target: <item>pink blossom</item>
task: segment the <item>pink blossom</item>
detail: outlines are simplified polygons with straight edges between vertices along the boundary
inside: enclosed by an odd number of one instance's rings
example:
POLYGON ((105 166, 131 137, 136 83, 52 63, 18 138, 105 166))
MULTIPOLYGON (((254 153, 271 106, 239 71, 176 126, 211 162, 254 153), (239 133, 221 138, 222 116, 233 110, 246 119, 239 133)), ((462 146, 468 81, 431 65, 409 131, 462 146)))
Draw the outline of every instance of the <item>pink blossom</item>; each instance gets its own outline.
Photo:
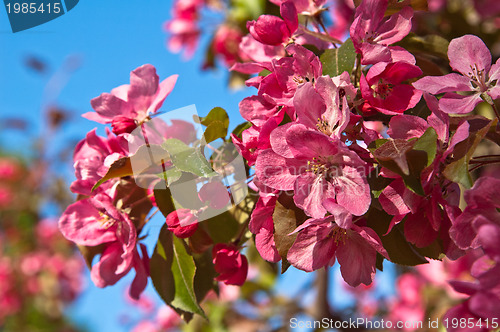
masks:
POLYGON ((98 263, 92 266, 91 277, 94 283, 99 287, 103 287, 114 284, 131 270, 133 266, 136 270, 136 275, 131 288, 131 296, 137 299, 145 287, 149 273, 147 253, 141 245, 143 256, 141 260, 136 247, 137 243, 137 235, 135 227, 128 215, 117 210, 109 196, 102 192, 93 197, 75 202, 66 209, 59 220, 59 227, 63 235, 69 240, 84 246, 97 246, 103 244, 104 248, 98 263))
POLYGON ((385 20, 384 15, 388 5, 388 0, 363 0, 359 7, 356 9, 354 21, 351 26, 350 31, 351 38, 358 53, 362 54, 362 65, 375 64, 381 62, 390 62, 403 61, 415 63, 414 57, 408 52, 401 47, 393 46, 388 46, 401 40, 410 32, 411 26, 411 20, 413 16, 413 11, 411 7, 407 6, 396 14, 392 15, 389 19, 385 20))
POLYGON ((320 60, 315 54, 303 47, 298 45, 293 44, 286 47, 287 52, 293 56, 286 57, 276 60, 272 60, 267 69, 272 72, 264 77, 259 77, 250 83, 258 88, 258 96, 254 96, 246 98, 240 103, 240 112, 245 119, 260 127, 268 120, 272 117, 279 115, 279 106, 286 106, 285 110, 291 118, 294 118, 293 109, 293 98, 298 87, 307 82, 314 82, 322 73, 322 66, 320 60))
POLYGON ((95 112, 84 113, 82 117, 104 124, 109 123, 113 123, 113 129, 118 130, 118 133, 129 132, 132 120, 137 124, 144 122, 149 116, 157 111, 162 105, 166 97, 170 94, 174 87, 177 79, 177 75, 172 75, 160 83, 155 67, 147 63, 131 72, 129 85, 123 85, 112 90, 111 93, 103 93, 98 97, 91 100, 91 104, 95 112))
POLYGON ((321 218, 326 214, 327 210, 324 205, 325 200, 332 200, 337 204, 345 208, 354 215, 362 215, 367 211, 371 201, 369 186, 366 179, 366 165, 355 152, 351 151, 346 145, 337 139, 331 138, 319 132, 307 128, 301 124, 290 123, 289 125, 280 126, 272 132, 271 137, 272 148, 261 152, 257 158, 256 167, 257 178, 265 185, 276 190, 294 190, 294 200, 296 205, 314 218, 321 218))
POLYGON ((405 81, 420 76, 422 72, 419 67, 405 62, 396 62, 394 63, 377 63, 371 67, 366 76, 362 75, 360 82, 360 89, 363 97, 372 107, 385 114, 395 114, 402 113, 408 109, 413 108, 420 100, 422 93, 408 84, 404 84, 405 81))
MULTIPOLYGON (((108 131, 107 139, 96 135, 96 128, 88 133, 85 138, 76 145, 73 158, 76 180, 71 184, 70 189, 75 193, 90 196, 92 193, 92 188, 101 178, 105 176, 111 165, 116 160, 127 155, 127 149, 126 142, 122 137, 117 137, 108 131)), ((111 182, 104 186, 98 190, 102 192, 105 188, 110 187, 111 182)))
MULTIPOLYGON (((317 14, 322 11, 323 7, 326 3, 326 0, 291 0, 295 6, 298 13, 305 14, 303 15, 313 16, 317 14)), ((287 0, 271 0, 269 1, 279 6, 287 0)))
POLYGON ((297 111, 297 116, 298 122, 323 133, 328 136, 335 137, 339 139, 349 123, 350 117, 350 111, 347 100, 347 95, 352 98, 355 96, 356 92, 351 84, 347 72, 341 76, 346 83, 346 87, 337 86, 329 76, 322 76, 316 79, 315 83, 307 82, 298 88, 294 98, 294 107, 297 111))
POLYGON ((333 26, 329 28, 329 33, 331 36, 340 40, 343 40, 348 32, 352 21, 353 21, 354 15, 355 10, 353 1, 347 0, 340 0, 335 2, 334 6, 329 10, 333 22, 333 26))
POLYGON ((231 133, 232 140, 239 152, 247 162, 249 166, 254 165, 257 157, 260 152, 271 147, 270 142, 270 134, 278 125, 282 119, 278 118, 271 118, 260 127, 253 126, 243 131, 241 139, 231 133))
POLYGON ((171 308, 165 305, 159 308, 156 316, 156 320, 159 326, 162 330, 167 330, 172 328, 176 326, 180 323, 180 318, 178 314, 171 308))
POLYGON ((483 17, 481 18, 488 18, 497 16, 500 12, 500 2, 499 2, 495 0, 474 0, 474 7, 478 13, 483 17))
POLYGON ((221 25, 217 30, 214 36, 213 45, 213 49, 216 55, 220 55, 228 67, 232 66, 240 57, 239 52, 239 45, 241 42, 243 37, 241 32, 238 28, 226 25, 221 25))
POLYGON ((497 210, 500 206, 496 197, 500 196, 500 180, 489 177, 481 177, 475 183, 473 187, 465 192, 464 196, 467 206, 461 215, 453 221, 453 225, 450 230, 450 236, 461 249, 479 248, 480 244, 478 234, 479 228, 485 224, 488 224, 500 226, 500 214, 497 210))
POLYGON ((177 0, 174 5, 171 20, 165 23, 164 28, 170 35, 167 45, 170 50, 175 53, 179 52, 183 49, 185 49, 184 57, 188 58, 192 56, 197 46, 201 31, 197 23, 199 17, 199 13, 205 4, 204 0, 177 0))
POLYGON ((233 70, 249 74, 257 73, 261 71, 264 64, 270 63, 273 59, 277 59, 285 56, 286 55, 284 47, 282 45, 276 46, 266 45, 259 42, 250 34, 243 37, 239 45, 240 54, 244 60, 249 60, 253 62, 241 63, 237 63, 230 69, 233 70))
MULTIPOLYGON (((391 321, 396 325, 396 322, 400 321, 407 322, 418 322, 424 320, 425 308, 422 296, 423 281, 416 275, 409 273, 405 273, 398 278, 396 286, 398 290, 399 296, 398 300, 391 305, 387 319, 391 321)), ((415 324, 409 324, 403 327, 403 331, 415 331, 419 327, 415 324)))
POLYGON ((5 186, 1 185, 0 186, 0 209, 6 208, 10 206, 14 199, 14 194, 12 191, 12 190, 5 186))
POLYGON ((132 330, 132 332, 160 332, 160 330, 153 322, 147 321, 145 321, 147 320, 139 322, 132 330))
POLYGON ((0 158, 0 179, 4 180, 14 181, 20 177, 22 171, 21 166, 15 159, 9 158, 0 158))
POLYGON ((225 207, 230 202, 230 198, 228 190, 221 181, 213 181, 207 183, 203 185, 198 193, 199 199, 213 209, 221 209, 225 207))
POLYGON ((243 285, 246 279, 248 271, 248 262, 245 256, 240 253, 238 249, 233 245, 222 244, 220 243, 215 245, 212 251, 213 262, 215 266, 215 270, 219 275, 216 279, 217 281, 221 281, 229 285, 243 285))
POLYGON ((435 95, 445 93, 443 97, 439 100, 439 107, 443 112, 453 114, 463 114, 471 112, 475 107, 479 103, 485 98, 494 100, 500 97, 500 85, 496 83, 500 76, 500 59, 493 65, 491 65, 492 59, 490 51, 484 43, 479 37, 472 35, 467 35, 454 39, 449 43, 448 54, 451 68, 461 74, 453 73, 442 76, 427 76, 412 84, 418 89, 435 95), (459 94, 454 92, 471 92, 467 94, 459 94))
POLYGON ((271 194, 267 195, 262 192, 252 213, 249 225, 249 230, 256 235, 255 242, 256 247, 262 258, 271 262, 277 262, 281 260, 281 257, 278 252, 274 239, 274 230, 273 215, 277 199, 275 195, 271 194))
POLYGON ((310 219, 296 229, 297 237, 294 243, 288 252, 287 259, 294 266, 305 271, 310 272, 326 266, 330 266, 334 264, 336 257, 339 262, 342 276, 349 285, 355 287, 361 284, 369 285, 372 281, 375 274, 376 253, 378 252, 385 256, 388 256, 378 236, 372 229, 354 224, 350 213, 342 207, 336 206, 333 215, 325 218, 315 219, 310 219))
POLYGON ((191 210, 187 209, 179 209, 170 213, 166 218, 166 222, 168 229, 174 233, 176 237, 183 238, 188 238, 194 234, 198 227, 198 220, 191 210))
POLYGON ((292 1, 285 1, 280 6, 280 11, 282 18, 271 15, 262 15, 255 21, 251 21, 247 22, 247 28, 252 36, 258 41, 262 43, 262 44, 275 46, 280 45, 288 41, 298 27, 297 9, 292 1))

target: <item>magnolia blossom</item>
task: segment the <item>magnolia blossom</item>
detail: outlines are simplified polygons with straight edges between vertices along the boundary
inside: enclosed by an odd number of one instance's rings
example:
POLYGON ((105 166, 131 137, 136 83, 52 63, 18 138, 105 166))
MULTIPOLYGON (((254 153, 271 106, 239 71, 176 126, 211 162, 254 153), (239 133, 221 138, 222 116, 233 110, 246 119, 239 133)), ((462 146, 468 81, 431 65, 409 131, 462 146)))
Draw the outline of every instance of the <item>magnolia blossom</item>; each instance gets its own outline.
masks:
POLYGON ((445 93, 443 97, 439 100, 439 107, 443 112, 453 114, 463 114, 471 112, 475 107, 479 103, 484 99, 490 102, 500 97, 500 84, 497 83, 500 78, 500 59, 492 65, 492 59, 490 51, 484 43, 479 37, 472 35, 467 35, 454 39, 450 42, 448 49, 448 55, 452 69, 460 73, 453 73, 442 76, 427 76, 412 84, 418 89, 435 95, 445 93), (460 94, 455 92, 463 92, 460 94))

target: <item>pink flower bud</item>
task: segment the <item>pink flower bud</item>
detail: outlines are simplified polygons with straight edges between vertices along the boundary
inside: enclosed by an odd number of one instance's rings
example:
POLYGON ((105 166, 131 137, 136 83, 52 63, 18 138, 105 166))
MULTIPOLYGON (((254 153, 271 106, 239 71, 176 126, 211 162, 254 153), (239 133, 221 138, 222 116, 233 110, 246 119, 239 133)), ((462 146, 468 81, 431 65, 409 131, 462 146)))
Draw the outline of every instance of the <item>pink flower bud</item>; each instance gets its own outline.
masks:
POLYGON ((243 285, 246 279, 248 271, 248 262, 245 256, 240 253, 234 245, 218 244, 214 246, 212 252, 213 262, 215 265, 215 271, 220 274, 216 279, 217 281, 221 281, 229 285, 243 285))
POLYGON ((121 116, 117 116, 112 120, 111 124, 113 133, 117 135, 123 134, 126 133, 131 133, 136 127, 137 129, 137 125, 133 119, 121 116))
POLYGON ((193 235, 197 229, 198 225, 198 221, 196 216, 188 209, 179 209, 172 212, 166 217, 166 222, 168 226, 168 230, 172 231, 177 238, 187 238, 193 235))

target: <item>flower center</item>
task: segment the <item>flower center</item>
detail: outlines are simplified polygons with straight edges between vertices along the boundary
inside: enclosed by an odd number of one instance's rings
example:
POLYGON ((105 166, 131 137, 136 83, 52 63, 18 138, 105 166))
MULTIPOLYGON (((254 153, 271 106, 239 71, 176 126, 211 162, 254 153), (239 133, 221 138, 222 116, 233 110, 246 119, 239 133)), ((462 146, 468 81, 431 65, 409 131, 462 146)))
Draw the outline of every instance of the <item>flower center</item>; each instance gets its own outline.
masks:
POLYGON ((326 120, 318 118, 316 126, 319 131, 327 135, 328 136, 330 136, 335 128, 331 128, 329 124, 326 120))
POLYGON ((470 66, 471 70, 468 74, 469 78, 471 78, 473 87, 476 89, 478 89, 482 92, 484 92, 488 90, 488 88, 486 82, 486 76, 483 68, 480 70, 477 66, 477 64, 474 64, 474 68, 472 65, 470 66))
POLYGON ((114 225, 115 224, 115 220, 111 218, 107 215, 101 212, 99 212, 100 216, 99 220, 101 223, 101 227, 105 229, 107 229, 114 225))
POLYGON ((346 238, 348 237, 347 234, 347 230, 344 229, 335 225, 333 229, 329 235, 329 237, 333 239, 336 245, 343 244, 345 244, 346 238))
POLYGON ((311 172, 316 175, 325 179, 328 181, 336 177, 341 175, 342 169, 336 164, 332 163, 323 157, 314 157, 312 161, 307 162, 307 168, 306 172, 311 172))
POLYGON ((371 86, 371 88, 373 92, 373 97, 376 98, 381 98, 385 100, 391 93, 394 86, 393 84, 388 83, 381 79, 380 79, 378 83, 371 86))
POLYGON ((298 85, 300 85, 306 82, 310 82, 310 79, 308 77, 298 76, 293 76, 292 80, 298 85))

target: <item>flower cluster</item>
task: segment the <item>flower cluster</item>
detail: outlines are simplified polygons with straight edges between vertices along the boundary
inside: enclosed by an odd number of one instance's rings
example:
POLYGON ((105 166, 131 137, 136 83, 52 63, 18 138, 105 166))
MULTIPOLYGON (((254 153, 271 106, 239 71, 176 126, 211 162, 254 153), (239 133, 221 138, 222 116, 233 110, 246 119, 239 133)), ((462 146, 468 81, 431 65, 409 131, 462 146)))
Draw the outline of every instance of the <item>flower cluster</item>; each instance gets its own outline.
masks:
MULTIPOLYGON (((0 162, 0 324, 5 331, 25 330, 34 324, 43 323, 55 328, 65 326, 63 308, 74 301, 83 289, 83 273, 84 261, 74 253, 71 243, 62 237, 58 230, 56 220, 48 218, 43 219, 38 214, 38 193, 34 179, 44 173, 42 169, 32 170, 19 159, 9 156, 1 156, 0 162), (25 316, 27 312, 33 313, 37 321, 25 316)), ((73 330, 71 326, 67 326, 68 332, 73 330)))
MULTIPOLYGON (((173 171, 182 173, 173 163, 172 157, 164 150, 165 158, 158 163, 147 166, 147 185, 141 184, 142 175, 134 171, 134 163, 142 163, 141 154, 153 145, 159 149, 163 142, 170 140, 177 144, 194 144, 196 133, 194 125, 184 120, 172 119, 170 125, 155 116, 165 99, 173 89, 177 76, 172 76, 160 82, 155 68, 150 65, 144 65, 131 72, 129 85, 121 86, 92 100, 91 104, 95 112, 84 113, 83 117, 104 124, 111 124, 112 130, 106 128, 106 137, 97 136, 96 129, 90 131, 76 147, 73 156, 76 179, 70 186, 71 190, 78 195, 77 201, 67 207, 59 220, 59 228, 64 236, 78 245, 91 269, 91 279, 99 288, 113 285, 131 271, 135 269, 135 277, 130 288, 130 296, 137 300, 147 284, 150 273, 150 259, 145 244, 141 243, 141 232, 152 216, 148 217, 153 207, 165 214, 165 228, 179 239, 195 238, 190 242, 194 251, 206 252, 213 243, 209 234, 199 227, 200 218, 207 218, 207 211, 224 209, 230 203, 230 196, 227 189, 220 181, 211 180, 200 186, 198 197, 174 198, 189 208, 173 208, 165 212, 162 207, 173 198, 159 202, 153 189, 165 187, 168 173, 168 186, 173 181, 168 172, 173 171), (99 254, 98 261, 93 260, 99 254)), ((248 264, 245 257, 239 253, 239 248, 233 245, 224 250, 216 248, 226 245, 221 243, 214 248, 214 264, 220 280, 228 284, 243 284, 246 278, 248 264)), ((185 149, 196 149, 183 145, 185 149)))
MULTIPOLYGON (((131 73, 130 85, 121 86, 92 100, 94 111, 84 117, 113 127, 100 138, 93 129, 74 151, 76 179, 70 188, 79 195, 77 202, 69 206, 58 222, 64 235, 92 254, 85 255, 90 264, 97 251, 100 260, 92 266, 91 279, 100 287, 111 285, 135 268, 136 276, 130 288, 131 297, 137 299, 151 277, 161 296, 180 314, 203 313, 198 304, 180 305, 171 288, 184 284, 183 292, 200 302, 209 291, 200 281, 200 274, 228 285, 242 285, 248 276, 249 260, 241 252, 250 238, 263 259, 273 263, 281 262, 283 272, 291 265, 308 273, 339 263, 342 277, 350 286, 369 285, 385 260, 403 265, 414 266, 445 258, 453 260, 474 255, 475 262, 466 267, 476 282, 452 281, 452 289, 469 297, 448 312, 447 317, 497 318, 500 308, 498 289, 499 247, 498 180, 473 171, 499 161, 497 154, 478 156, 476 149, 485 138, 499 144, 496 100, 500 98, 500 62, 493 63, 488 46, 478 36, 466 35, 449 41, 410 35, 417 5, 410 1, 368 0, 336 3, 337 14, 342 13, 335 26, 325 27, 326 1, 273 0, 274 15, 258 15, 244 23, 249 33, 243 37, 240 26, 226 25, 219 27, 211 46, 235 72, 246 76, 246 85, 258 91, 240 102, 239 111, 248 124, 236 127, 228 140, 228 115, 219 107, 195 121, 207 127, 202 141, 196 139, 196 129, 184 121, 172 121, 171 125, 156 122, 155 115, 177 80, 174 75, 161 82, 150 64, 138 68, 131 73), (234 159, 230 151, 210 145, 219 139, 224 143, 232 142, 246 161, 245 174, 253 195, 237 198, 230 185, 212 179, 234 159), (153 206, 163 213, 166 220, 151 259, 140 236, 153 206), (158 151, 154 164, 140 167, 148 186, 139 186, 132 158, 144 152, 158 151), (440 67, 414 44, 439 55, 446 63, 440 67), (173 195, 176 184, 193 188, 189 195, 173 195), (474 114, 480 102, 489 117, 474 114), (175 279, 187 275, 194 285, 175 279), (213 151, 207 162, 205 147, 213 151), (137 139, 137 131, 143 134, 143 141, 137 139), (344 32, 351 36, 342 43, 344 32)), ((172 34, 171 45, 194 49, 199 32, 195 25, 203 1, 177 2, 174 19, 167 25, 172 34)), ((412 317, 421 320, 424 313, 423 301, 417 296, 430 279, 405 273, 398 282, 402 297, 391 308, 390 320, 412 317)))
POLYGON ((365 0, 356 8, 350 30, 350 35, 356 54, 356 65, 346 72, 336 72, 337 76, 324 75, 331 72, 325 57, 317 54, 332 52, 332 45, 323 43, 317 35, 304 33, 310 27, 298 23, 300 15, 309 15, 294 1, 279 2, 281 17, 265 15, 247 24, 250 35, 243 38, 240 49, 245 50, 249 45, 245 40, 254 39, 252 47, 260 49, 256 54, 269 54, 270 47, 281 49, 285 55, 275 52, 271 58, 235 65, 233 69, 248 73, 266 70, 268 74, 250 78, 246 84, 258 89, 257 95, 246 98, 240 104, 240 114, 252 125, 239 136, 233 135, 233 140, 254 171, 253 188, 260 194, 248 228, 256 235, 256 246, 263 258, 272 262, 283 260, 302 270, 313 271, 339 262, 344 280, 351 285, 370 284, 375 273, 377 256, 391 260, 396 255, 386 247, 385 237, 400 231, 409 245, 419 250, 439 243, 440 251, 452 259, 457 259, 470 247, 459 243, 456 234, 470 233, 469 229, 457 231, 458 225, 467 213, 459 208, 460 190, 457 183, 464 184, 456 169, 464 156, 467 162, 472 154, 471 139, 483 139, 485 130, 495 125, 486 119, 454 118, 450 114, 470 113, 479 102, 486 101, 496 110, 493 100, 498 99, 498 63, 491 66, 491 53, 478 37, 468 35, 452 40, 448 49, 450 66, 463 75, 452 73, 441 77, 427 76, 417 64, 414 55, 401 46, 393 46, 410 32, 414 10, 408 5, 387 18, 388 1, 365 0), (275 212, 284 208, 302 212, 303 217, 296 220, 297 227, 282 235, 292 237, 293 243, 284 249, 276 241, 278 234, 277 225, 283 222, 275 212), (304 34, 318 50, 316 54, 302 46, 304 34), (422 117, 412 110, 426 105, 431 112, 422 117))

